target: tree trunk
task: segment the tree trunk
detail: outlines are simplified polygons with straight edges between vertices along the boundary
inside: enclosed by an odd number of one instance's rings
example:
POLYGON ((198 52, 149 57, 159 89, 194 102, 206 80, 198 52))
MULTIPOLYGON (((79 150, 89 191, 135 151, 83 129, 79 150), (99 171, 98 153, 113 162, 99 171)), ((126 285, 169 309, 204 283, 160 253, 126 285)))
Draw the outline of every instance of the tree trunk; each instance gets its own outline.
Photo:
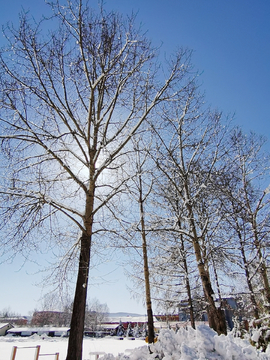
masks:
MULTIPOLYGON (((198 251, 199 250, 195 251, 198 264, 198 266, 199 272, 207 303, 208 303, 208 316, 209 326, 215 330, 219 335, 222 334, 227 334, 227 329, 225 316, 221 308, 216 308, 216 306, 214 300, 212 296, 214 292, 213 291, 209 275, 205 270, 204 265, 201 258, 201 262, 200 263, 197 257, 198 251)), ((194 246, 197 247, 196 243, 194 246)))
POLYGON ((146 303, 147 307, 148 325, 148 343, 150 344, 154 343, 155 334, 154 333, 154 329, 152 309, 151 298, 150 284, 149 275, 148 256, 147 251, 147 245, 145 228, 144 211, 142 191, 142 184, 141 177, 139 174, 139 193, 140 215, 141 228, 142 246, 143 250, 144 270, 145 285, 146 303))
POLYGON ((191 325, 193 329, 196 329, 195 322, 194 312, 192 298, 190 285, 189 281, 188 274, 186 274, 186 286, 188 297, 189 310, 190 316, 191 325))
POLYGON ((154 333, 153 314, 152 312, 151 295, 150 287, 149 274, 148 260, 147 253, 147 247, 146 242, 145 231, 142 232, 143 243, 143 247, 144 267, 145 287, 146 301, 147 308, 148 324, 148 342, 149 344, 154 343, 155 334, 154 333))
MULTIPOLYGON (((208 316, 209 326, 215 330, 219 334, 227 334, 227 329, 225 317, 221 309, 216 308, 214 300, 212 296, 214 294, 211 283, 210 277, 208 272, 205 268, 205 265, 203 261, 201 253, 201 249, 198 238, 192 208, 190 201, 186 201, 186 206, 188 213, 190 225, 190 229, 193 236, 193 245, 200 277, 204 291, 205 297, 208 304, 208 316)), ((189 194, 187 184, 185 185, 186 198, 189 199, 189 194)))
POLYGON ((259 312, 257 303, 255 297, 252 283, 251 282, 250 274, 246 257, 243 240, 242 241, 242 236, 240 231, 238 231, 237 230, 240 243, 240 249, 242 257, 242 260, 244 264, 245 271, 245 275, 248 287, 250 294, 250 299, 253 309, 253 313, 255 318, 258 319, 259 317, 259 312))
POLYGON ((84 329, 85 313, 87 293, 88 276, 89 270, 90 259, 90 255, 91 237, 83 234, 81 240, 81 250, 80 254, 79 265, 75 295, 73 306, 73 309, 70 327, 70 334, 69 339, 67 356, 66 360, 82 360, 82 349, 84 329))
MULTIPOLYGON (((189 309, 191 325, 194 329, 196 328, 195 323, 194 311, 193 306, 192 297, 189 279, 188 272, 188 266, 185 253, 185 248, 184 244, 183 235, 181 235, 181 251, 183 259, 183 263, 185 272, 185 282, 188 298, 189 309)), ((179 219, 178 222, 179 228, 181 228, 181 225, 179 219)))
POLYGON ((148 303, 147 306, 147 310, 148 328, 148 343, 153 345, 155 336, 154 329, 154 325, 152 309, 151 302, 149 307, 148 303))
POLYGON ((147 264, 147 268, 144 269, 144 273, 147 274, 148 272, 148 277, 146 274, 145 279, 145 284, 146 300, 147 310, 148 330, 148 343, 150 344, 154 343, 155 334, 154 331, 154 326, 152 308, 151 297, 150 290, 149 273, 148 266, 147 264))
POLYGON ((89 191, 87 195, 84 222, 85 230, 81 237, 81 246, 79 264, 75 294, 71 323, 69 340, 66 360, 82 360, 82 350, 84 330, 85 315, 87 295, 88 281, 90 263, 91 245, 92 235, 93 213, 94 201, 95 185, 93 181, 90 181, 89 187, 89 191))
POLYGON ((265 263, 265 259, 263 257, 257 229, 257 222, 254 214, 253 213, 252 225, 253 231, 254 241, 257 251, 259 259, 260 265, 259 264, 259 269, 263 283, 264 287, 264 294, 267 305, 266 304, 265 308, 269 314, 270 310, 270 286, 267 271, 267 267, 265 263))
POLYGON ((217 269, 216 270, 215 260, 213 259, 213 255, 212 258, 212 262, 215 278, 217 290, 220 303, 220 304, 222 303, 222 299, 220 287, 218 276, 217 269))

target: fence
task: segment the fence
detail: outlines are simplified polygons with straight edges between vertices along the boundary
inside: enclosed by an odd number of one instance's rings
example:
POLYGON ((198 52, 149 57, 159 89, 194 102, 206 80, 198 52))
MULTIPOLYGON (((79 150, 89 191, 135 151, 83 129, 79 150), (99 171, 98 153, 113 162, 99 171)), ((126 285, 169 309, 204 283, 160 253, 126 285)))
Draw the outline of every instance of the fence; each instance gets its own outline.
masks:
POLYGON ((41 354, 40 351, 40 345, 36 345, 38 346, 29 346, 23 347, 13 346, 11 357, 11 360, 15 360, 18 349, 27 349, 31 348, 36 349, 34 356, 34 360, 40 360, 39 358, 42 356, 50 356, 54 355, 55 356, 55 360, 59 360, 59 353, 45 354, 41 354))

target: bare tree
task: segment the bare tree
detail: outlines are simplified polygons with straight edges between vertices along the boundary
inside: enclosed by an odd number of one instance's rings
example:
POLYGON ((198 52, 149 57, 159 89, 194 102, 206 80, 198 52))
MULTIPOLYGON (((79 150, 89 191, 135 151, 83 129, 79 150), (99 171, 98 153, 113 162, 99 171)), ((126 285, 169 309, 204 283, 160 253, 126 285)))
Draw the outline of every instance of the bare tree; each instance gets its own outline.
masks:
POLYGON ((151 294, 150 277, 148 255, 147 225, 146 201, 147 201, 152 189, 152 178, 150 168, 146 169, 148 156, 146 151, 142 147, 142 140, 136 140, 134 143, 134 153, 135 159, 134 163, 135 171, 135 176, 132 177, 133 183, 132 189, 130 186, 129 192, 137 203, 139 216, 139 220, 136 227, 141 236, 141 242, 143 265, 145 295, 145 299, 147 311, 148 327, 148 343, 153 344, 155 339, 153 315, 151 294))
POLYGON ((18 316, 20 316, 20 315, 14 312, 8 307, 9 308, 5 308, 0 311, 0 318, 10 318, 18 316))
MULTIPOLYGON (((151 213, 152 219, 152 228, 155 230, 151 233, 153 245, 155 249, 155 255, 153 260, 152 269, 154 279, 153 286, 160 308, 164 307, 163 303, 168 301, 177 308, 181 307, 181 312, 183 309, 183 304, 187 304, 191 325, 195 330, 195 319, 194 312, 191 280, 194 272, 194 256, 192 252, 192 246, 188 238, 183 234, 186 232, 185 225, 185 221, 180 220, 185 216, 185 210, 182 201, 168 179, 162 176, 156 178, 156 185, 154 191, 153 204, 152 208, 159 209, 159 213, 154 211, 151 213)), ((174 184, 178 181, 176 176, 174 184)))
POLYGON ((93 235, 98 235, 101 209, 120 191, 125 179, 121 178, 122 156, 129 141, 156 106, 174 96, 170 86, 182 75, 184 56, 180 53, 168 65, 167 76, 162 76, 155 64, 155 53, 147 39, 136 28, 133 17, 125 19, 114 12, 107 13, 102 7, 97 14, 86 6, 82 0, 77 0, 62 7, 58 1, 52 5, 53 19, 45 19, 36 24, 31 22, 25 14, 21 15, 19 28, 7 27, 5 31, 7 45, 0 53, 0 72, 1 88, 0 113, 3 162, 5 168, 1 183, 1 228, 5 236, 5 244, 12 251, 21 251, 38 248, 50 236, 54 243, 68 248, 61 265, 68 267, 69 262, 79 257, 78 271, 70 333, 67 360, 80 360, 82 355, 82 344, 92 239, 93 235), (47 28, 53 29, 46 33, 47 28))
POLYGON ((148 343, 153 344, 155 339, 151 292, 151 284, 149 264, 149 248, 151 248, 151 238, 148 232, 149 213, 148 212, 149 202, 151 202, 151 197, 153 181, 153 174, 151 170, 151 160, 146 149, 150 146, 149 141, 149 132, 144 130, 137 136, 132 139, 132 146, 126 160, 128 164, 125 168, 126 176, 129 180, 126 184, 126 189, 121 210, 118 202, 116 208, 114 203, 110 203, 110 211, 118 223, 117 236, 117 240, 113 239, 114 246, 118 246, 127 256, 129 267, 126 262, 123 265, 127 274, 133 281, 144 293, 144 299, 146 306, 148 321, 148 343), (147 139, 147 146, 144 142, 144 134, 147 139), (135 267, 137 271, 133 271, 135 267))
POLYGON ((200 203, 204 193, 207 200, 207 189, 211 181, 211 174, 217 171, 219 161, 224 151, 222 140, 225 132, 220 123, 221 114, 205 109, 200 95, 199 95, 195 81, 187 78, 187 84, 177 101, 170 103, 170 108, 166 103, 163 109, 162 121, 159 127, 153 125, 153 130, 156 134, 157 138, 156 152, 153 153, 153 158, 156 158, 156 165, 163 177, 164 176, 174 189, 173 195, 181 200, 185 209, 184 215, 181 220, 186 222, 186 232, 182 226, 182 229, 177 229, 190 239, 193 249, 206 301, 208 305, 208 313, 209 325, 220 334, 226 334, 226 322, 221 309, 216 307, 213 288, 209 271, 209 265, 204 255, 203 240, 208 227, 208 221, 204 221, 197 209, 197 203, 200 203))
POLYGON ((91 328, 91 330, 96 331, 100 328, 101 324, 105 322, 106 321, 108 317, 109 309, 106 303, 102 304, 103 303, 100 303, 98 299, 92 299, 87 305, 85 323, 87 327, 91 328))
POLYGON ((268 313, 270 301, 270 291, 267 264, 268 251, 269 205, 270 204, 268 183, 265 183, 269 169, 269 156, 261 150, 266 139, 253 133, 248 136, 243 133, 241 129, 237 128, 232 131, 228 144, 230 148, 227 161, 226 170, 219 182, 219 188, 221 192, 222 204, 223 210, 226 214, 226 221, 234 232, 235 243, 239 253, 239 266, 243 268, 255 319, 258 319, 261 311, 268 313), (262 288, 263 300, 256 295, 255 286, 258 280, 258 273, 262 284, 262 288), (259 306, 260 302, 264 306, 259 306))

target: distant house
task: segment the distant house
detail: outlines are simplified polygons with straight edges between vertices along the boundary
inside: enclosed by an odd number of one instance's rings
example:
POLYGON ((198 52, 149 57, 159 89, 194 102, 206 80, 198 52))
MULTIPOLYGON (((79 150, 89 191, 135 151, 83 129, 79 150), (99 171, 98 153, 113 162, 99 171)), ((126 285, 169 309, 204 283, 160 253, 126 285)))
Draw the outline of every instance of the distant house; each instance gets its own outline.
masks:
MULTIPOLYGON (((132 316, 127 316, 111 317, 107 319, 106 323, 100 325, 104 328, 104 333, 109 335, 117 335, 121 332, 119 328, 122 328, 122 330, 125 334, 128 328, 135 330, 136 328, 140 328, 140 332, 143 332, 143 329, 147 327, 146 326, 148 320, 146 316, 132 316)), ((155 329, 157 324, 159 323, 156 318, 157 317, 153 316, 154 324, 155 329)))
POLYGON ((11 329, 12 327, 13 329, 13 325, 9 323, 0 323, 0 336, 2 336, 6 335, 7 331, 11 329))
MULTIPOLYGON (((118 318, 116 317, 110 317, 106 320, 106 324, 107 328, 114 326, 112 325, 117 325, 117 326, 121 323, 124 329, 126 330, 129 324, 130 324, 132 328, 136 326, 136 325, 143 326, 146 322, 147 324, 147 317, 145 316, 122 316, 118 318)), ((156 321, 155 317, 154 316, 154 321, 156 321)))
POLYGON ((71 317, 71 313, 66 312, 48 311, 36 311, 33 315, 31 322, 32 327, 33 326, 37 326, 41 327, 45 325, 49 325, 58 327, 63 326, 68 326, 70 325, 71 317))
POLYGON ((69 336, 69 332, 70 328, 66 327, 59 327, 61 328, 53 327, 48 327, 44 326, 46 327, 27 327, 13 328, 7 331, 7 334, 15 336, 19 336, 24 337, 31 336, 35 334, 40 335, 44 335, 52 337, 65 337, 69 336))
POLYGON ((155 315, 155 317, 158 321, 165 322, 172 322, 179 321, 179 315, 177 314, 175 315, 155 315))
POLYGON ((16 316, 14 317, 0 317, 0 323, 9 323, 14 325, 21 326, 27 325, 28 321, 28 319, 26 317, 22 316, 16 316))

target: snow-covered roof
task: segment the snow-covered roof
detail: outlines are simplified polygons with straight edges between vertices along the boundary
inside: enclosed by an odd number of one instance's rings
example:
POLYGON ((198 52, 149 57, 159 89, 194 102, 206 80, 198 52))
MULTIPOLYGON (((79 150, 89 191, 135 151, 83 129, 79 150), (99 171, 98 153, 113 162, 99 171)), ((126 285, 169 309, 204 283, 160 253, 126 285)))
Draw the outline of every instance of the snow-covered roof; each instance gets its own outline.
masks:
POLYGON ((71 329, 68 327, 16 327, 18 328, 14 328, 8 331, 8 333, 31 333, 36 332, 40 334, 49 333, 49 332, 62 333, 66 333, 71 329))
MULTIPOLYGON (((107 322, 108 323, 119 323, 121 321, 123 323, 129 322, 134 323, 145 323, 149 320, 147 320, 147 316, 121 316, 119 317, 110 317, 107 322)), ((154 318, 154 322, 157 321, 155 317, 154 318)))
POLYGON ((14 326, 9 323, 0 323, 0 329, 8 326, 12 327, 14 326))
POLYGON ((100 325, 100 328, 104 328, 105 329, 109 328, 110 329, 114 329, 118 327, 119 323, 102 323, 102 325, 100 325))

